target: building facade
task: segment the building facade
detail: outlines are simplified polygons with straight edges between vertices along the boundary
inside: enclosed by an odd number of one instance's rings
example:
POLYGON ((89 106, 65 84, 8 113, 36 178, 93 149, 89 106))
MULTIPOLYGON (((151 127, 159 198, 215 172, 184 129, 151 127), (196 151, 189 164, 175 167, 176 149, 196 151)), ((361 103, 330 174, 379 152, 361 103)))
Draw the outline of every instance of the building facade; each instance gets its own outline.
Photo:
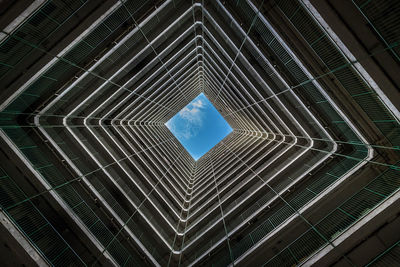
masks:
POLYGON ((1 261, 7 266, 79 266, 83 265, 130 266, 398 266, 400 261, 400 2, 395 0, 320 1, 316 0, 237 0, 233 1, 183 0, 150 1, 142 0, 38 0, 34 1, 4 1, 0 3, 0 113, 0 155, 1 261), (204 93, 234 130, 196 162, 164 124, 200 93, 204 93))

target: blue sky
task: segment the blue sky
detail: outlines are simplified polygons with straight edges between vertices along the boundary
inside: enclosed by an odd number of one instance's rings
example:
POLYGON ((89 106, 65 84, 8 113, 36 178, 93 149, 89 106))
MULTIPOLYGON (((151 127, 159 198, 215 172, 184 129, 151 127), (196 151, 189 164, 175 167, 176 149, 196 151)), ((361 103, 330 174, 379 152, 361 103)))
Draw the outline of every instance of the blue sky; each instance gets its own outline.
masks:
POLYGON ((195 160, 197 160, 218 143, 233 130, 203 93, 201 93, 165 124, 167 127, 176 137, 195 160))

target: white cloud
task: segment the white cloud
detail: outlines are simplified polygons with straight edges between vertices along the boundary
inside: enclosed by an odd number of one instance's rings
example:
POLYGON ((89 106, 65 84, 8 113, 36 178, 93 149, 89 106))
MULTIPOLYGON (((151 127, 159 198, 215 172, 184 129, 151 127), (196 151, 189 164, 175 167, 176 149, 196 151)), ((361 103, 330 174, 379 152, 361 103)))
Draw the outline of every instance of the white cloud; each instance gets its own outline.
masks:
POLYGON ((170 120, 166 125, 167 127, 179 137, 186 139, 188 139, 197 135, 203 123, 204 114, 203 110, 204 110, 206 104, 200 99, 199 99, 192 103, 191 103, 182 109, 178 114, 178 118, 170 120))
POLYGON ((195 107, 200 108, 204 107, 204 103, 200 100, 202 99, 199 99, 193 103, 190 104, 195 107))

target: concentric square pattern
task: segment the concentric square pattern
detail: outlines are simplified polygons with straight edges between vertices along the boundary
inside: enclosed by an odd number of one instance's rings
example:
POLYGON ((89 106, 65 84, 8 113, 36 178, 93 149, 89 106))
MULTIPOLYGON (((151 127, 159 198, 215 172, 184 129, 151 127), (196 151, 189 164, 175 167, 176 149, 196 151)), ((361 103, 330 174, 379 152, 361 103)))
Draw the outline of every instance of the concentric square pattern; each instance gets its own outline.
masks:
MULTIPOLYGON (((274 10, 287 20, 310 54, 323 68, 317 69, 304 59, 301 48, 287 42, 273 16, 269 17, 267 1, 154 1, 116 1, 84 31, 56 54, 49 52, 42 43, 47 36, 34 31, 35 24, 27 22, 2 39, 2 48, 13 40, 22 48, 10 49, 7 55, 16 57, 26 46, 46 54, 47 62, 2 104, 2 137, 34 175, 38 190, 26 190, 12 181, 12 175, 4 172, 1 182, 8 200, 1 203, 3 209, 36 248, 47 262, 56 265, 78 265, 93 264, 177 266, 276 265, 289 266, 322 257, 341 243, 337 239, 350 227, 398 189, 398 149, 400 134, 398 119, 387 107, 390 103, 381 99, 369 82, 368 73, 349 61, 340 40, 324 27, 324 23, 308 1, 277 1, 274 10), (165 126, 166 122, 202 91, 232 127, 233 131, 198 161, 194 160, 165 126), (75 235, 67 237, 60 225, 45 216, 35 198, 52 200, 69 225, 76 225, 75 235), (374 175, 366 175, 362 186, 369 185, 369 191, 358 185, 351 194, 341 195, 342 191, 362 170, 375 169, 374 175), (356 123, 349 107, 355 107, 365 119, 356 123), (364 134, 369 126, 379 138, 364 134), (31 223, 29 227, 21 221, 22 216, 31 223), (42 229, 40 236, 31 228, 42 229), (361 194, 356 198, 347 199, 353 194, 361 194)), ((39 13, 61 24, 88 3, 51 1, 39 7, 39 13)), ((1 78, 11 70, 1 64, 1 78)), ((31 20, 40 19, 36 10, 31 20)), ((44 26, 38 21, 36 28, 44 26)), ((10 66, 19 64, 8 61, 10 66)))

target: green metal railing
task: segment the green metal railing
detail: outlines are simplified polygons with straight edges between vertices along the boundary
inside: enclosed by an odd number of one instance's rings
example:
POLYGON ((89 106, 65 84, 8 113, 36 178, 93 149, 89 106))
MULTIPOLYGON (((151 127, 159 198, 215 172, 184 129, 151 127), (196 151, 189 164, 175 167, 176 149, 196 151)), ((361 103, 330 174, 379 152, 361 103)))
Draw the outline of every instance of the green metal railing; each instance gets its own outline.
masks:
MULTIPOLYGON (((32 106, 36 105, 36 101, 46 95, 54 95, 57 90, 57 81, 61 80, 66 74, 80 71, 93 51, 126 21, 130 19, 129 15, 125 8, 118 9, 107 17, 86 36, 73 47, 46 71, 35 80, 10 104, 1 113, 1 124, 3 130, 35 168, 48 183, 52 190, 58 194, 89 230, 107 250, 119 265, 125 265, 140 262, 139 256, 130 254, 126 249, 83 199, 79 195, 74 188, 73 182, 79 181, 80 177, 70 180, 62 177, 50 158, 46 157, 46 152, 37 140, 32 139, 30 135, 35 134, 34 127, 21 124, 17 119, 21 115, 34 113, 32 106)), ((85 4, 78 1, 48 1, 40 9, 1 44, 0 51, 0 79, 24 60, 30 56, 33 51, 47 52, 42 44, 64 24, 68 22, 73 16, 85 4)), ((122 218, 126 220, 128 216, 118 203, 93 174, 90 180, 97 185, 96 189, 100 191, 105 199, 122 218)), ((77 157, 63 140, 59 137, 56 129, 48 129, 55 134, 58 145, 64 149, 73 161, 79 165, 84 173, 92 172, 86 168, 83 159, 77 157)), ((94 71, 99 72, 110 66, 124 54, 120 51, 115 51, 107 62, 94 71)), ((129 3, 133 13, 140 12, 140 2, 129 3)), ((135 35, 129 42, 133 47, 140 39, 135 41, 135 35)), ((132 229, 140 229, 133 221, 129 224, 132 229)), ((86 87, 77 85, 77 93, 86 87)), ((25 201, 21 200, 18 205, 22 205, 25 201)), ((87 86, 90 80, 85 80, 87 86)), ((58 261, 65 257, 61 256, 58 261)), ((141 237, 143 233, 138 233, 141 237)))
MULTIPOLYGON (((310 184, 306 189, 299 193, 294 193, 290 200, 288 198, 288 204, 283 204, 282 208, 272 215, 268 220, 261 224, 249 234, 242 238, 240 242, 232 245, 232 252, 235 259, 252 247, 265 236, 293 215, 295 214, 295 211, 308 203, 330 185, 336 181, 350 169, 354 167, 359 162, 346 158, 337 163, 333 168, 324 175, 315 176, 314 183, 310 184)), ((318 101, 325 99, 319 92, 315 86, 310 82, 308 78, 303 72, 295 63, 281 45, 277 42, 275 38, 263 24, 260 20, 256 20, 255 26, 258 31, 262 28, 263 38, 271 37, 263 41, 269 44, 271 48, 281 60, 289 63, 287 65, 289 72, 293 74, 296 79, 300 84, 305 83, 308 88, 307 94, 318 101)), ((344 142, 355 142, 362 143, 359 139, 346 124, 337 126, 333 122, 331 126, 335 128, 340 132, 346 131, 344 142)), ((323 115, 327 115, 331 122, 343 120, 334 110, 327 101, 324 104, 325 111, 323 115)), ((246 17, 250 20, 254 17, 255 13, 249 6, 241 3, 239 10, 243 12, 241 17, 246 17)), ((354 147, 354 152, 349 155, 360 159, 366 156, 366 149, 354 147)), ((266 73, 272 73, 265 64, 264 66, 266 73)), ((233 222, 232 226, 237 225, 233 222)), ((305 167, 302 171, 306 171, 305 167)))
POLYGON ((382 1, 374 0, 351 0, 365 18, 374 31, 375 31, 383 43, 384 46, 388 48, 396 61, 400 62, 400 47, 393 47, 393 44, 398 43, 400 39, 400 30, 398 26, 400 22, 399 16, 397 15, 400 10, 400 5, 399 1, 393 0, 382 1))
POLYGON ((383 267, 392 266, 397 266, 400 261, 400 240, 394 244, 367 264, 366 267, 369 266, 379 266, 383 267))
MULTIPOLYGON (((231 246, 236 259, 253 246, 263 237, 274 229, 294 213, 293 208, 298 209, 305 205, 326 188, 357 164, 358 159, 362 159, 366 154, 368 146, 363 144, 344 121, 334 110, 291 57, 276 40, 274 35, 265 27, 261 21, 257 21, 254 26, 263 39, 299 84, 293 87, 299 94, 316 104, 315 108, 319 110, 321 115, 326 118, 331 130, 335 130, 342 133, 340 143, 350 144, 354 149, 347 159, 341 160, 341 165, 336 165, 322 177, 317 175, 314 183, 301 192, 295 192, 288 200, 289 205, 285 205, 275 214, 270 216, 267 221, 261 224, 248 235, 242 238, 239 243, 231 246)), ((400 139, 399 123, 382 103, 376 93, 370 88, 365 83, 343 57, 330 42, 327 36, 321 30, 310 27, 314 23, 307 13, 303 11, 299 3, 279 1, 277 5, 293 12, 287 17, 291 20, 298 19, 292 24, 302 29, 306 39, 319 57, 327 64, 329 71, 335 75, 339 81, 349 92, 353 98, 363 109, 384 135, 394 146, 382 149, 394 149, 398 156, 397 150, 400 139)), ((316 235, 316 242, 310 245, 309 252, 327 243, 330 237, 321 231, 310 230, 304 238, 310 238, 309 236, 316 235)), ((242 18, 246 17, 251 20, 255 12, 242 4, 239 9, 242 14, 242 18)), ((378 194, 372 195, 366 194, 370 199, 371 204, 381 199, 378 194)), ((398 168, 393 164, 392 175, 398 175, 398 168)), ((292 251, 288 250, 282 253, 293 255, 292 251)), ((280 257, 289 261, 293 257, 280 257)), ((272 72, 265 67, 266 74, 272 72)), ((306 244, 299 247, 307 249, 306 244)), ((227 262, 224 258, 220 262, 227 262)), ((282 88, 279 84, 276 88, 282 88)), ((300 254, 296 258, 302 258, 300 254)), ((292 261, 289 265, 297 261, 292 261)))
POLYGON ((22 61, 30 56, 31 52, 35 51, 35 47, 44 47, 46 40, 53 37, 54 34, 57 33, 61 26, 70 21, 74 14, 86 4, 86 0, 72 0, 67 2, 59 0, 50 0, 44 4, 14 32, 4 41, 0 44, 0 82, 4 76, 18 66, 22 61), (21 38, 27 41, 29 44, 20 41, 21 38))
POLYGON ((316 224, 315 227, 311 228, 271 259, 266 262, 263 266, 274 266, 278 265, 285 266, 290 266, 301 263, 321 248, 329 244, 321 238, 321 234, 326 237, 331 241, 336 240, 339 236, 353 225, 358 222, 371 211, 378 206, 395 193, 399 191, 400 183, 399 174, 397 170, 387 169, 378 176, 359 191, 345 201, 316 224))
MULTIPOLYGON (((51 158, 47 157, 41 142, 30 137, 37 131, 30 125, 23 125, 18 121, 20 115, 34 114, 37 100, 47 95, 54 96, 58 82, 68 74, 81 71, 90 55, 102 42, 128 20, 131 14, 140 13, 141 2, 133 1, 126 4, 131 12, 120 8, 111 14, 23 91, 0 115, 0 122, 3 130, 48 184, 64 201, 119 264, 124 265, 140 262, 137 255, 132 255, 118 239, 120 230, 116 233, 108 228, 76 191, 73 185, 80 177, 69 179, 60 175, 51 158)), ((220 257, 221 262, 214 263, 224 265, 238 258, 334 183, 339 180, 366 157, 369 146, 365 145, 321 93, 261 20, 256 18, 254 25, 261 37, 296 82, 294 89, 298 94, 310 101, 336 135, 340 135, 337 139, 351 149, 343 156, 338 155, 325 169, 306 181, 305 189, 277 201, 281 207, 269 215, 267 219, 243 238, 239 243, 232 244, 220 257)), ((279 7, 308 43, 310 47, 325 64, 329 71, 346 90, 395 149, 400 147, 400 125, 372 89, 361 79, 356 71, 299 3, 291 1, 277 1, 279 7)), ((398 169, 387 169, 358 193, 330 213, 267 263, 289 265, 301 262, 342 233, 366 214, 398 190, 398 169)), ((85 4, 78 1, 71 1, 66 4, 61 1, 49 1, 0 45, 0 81, 33 52, 45 50, 43 42, 49 38, 85 4)), ((70 263, 83 264, 80 259, 51 226, 30 201, 31 197, 25 196, 5 173, 0 179, 2 195, 5 199, 1 206, 48 261, 55 265, 65 265, 70 263), (32 213, 32 228, 14 218, 25 217, 32 213), (53 252, 46 238, 57 244, 53 252), (55 231, 43 237, 42 231, 55 231)), ((58 130, 50 124, 47 131, 61 149, 76 165, 106 201, 160 263, 166 262, 155 250, 155 246, 145 239, 145 231, 131 219, 130 214, 122 207, 96 175, 97 169, 89 168, 84 159, 77 156, 63 139, 66 129, 58 130)), ((138 32, 113 53, 86 78, 80 82, 57 104, 43 116, 57 116, 62 108, 94 82, 104 81, 103 73, 122 57, 126 51, 144 42, 142 35, 138 32)), ((235 219, 226 222, 226 231, 214 237, 212 244, 206 244, 202 249, 208 248, 245 220, 256 210, 277 195, 269 191, 235 219)), ((371 1, 367 1, 358 7, 363 10, 387 44, 389 48, 398 58, 397 37, 393 37, 390 30, 394 25, 381 22, 366 9, 371 1)), ((256 13, 241 0, 240 5, 243 18, 253 19, 256 13)), ((271 79, 276 94, 286 90, 272 73, 271 79)), ((131 190, 126 192, 136 203, 141 201, 131 190)), ((276 186, 281 187, 295 178, 287 177, 276 186)), ((320 151, 312 160, 322 157, 330 151, 320 151)), ((84 135, 77 132, 80 140, 90 147, 84 135)), ((127 185, 114 174, 120 186, 129 189, 127 185)), ((143 31, 148 32, 157 24, 155 20, 143 31)), ((103 90, 119 88, 118 84, 111 84, 103 90)), ((260 63, 267 74, 272 72, 269 67, 260 63)), ((309 166, 304 165, 296 174, 307 170, 309 166)), ((197 255, 191 255, 188 259, 193 260, 197 255)), ((100 155, 95 155, 107 164, 100 155)), ((249 51, 256 57, 256 51, 249 51)))
MULTIPOLYGON (((397 146, 400 144, 400 126, 398 121, 384 105, 374 90, 362 80, 354 68, 334 44, 330 39, 328 35, 311 17, 303 6, 298 2, 281 0, 276 3, 289 20, 302 36, 309 46, 324 63, 330 72, 350 95, 366 114, 392 145, 397 146)), ((400 40, 400 36, 393 35, 387 48, 391 48, 397 45, 400 40)), ((390 21, 392 22, 384 26, 388 31, 397 27, 396 21, 390 21)), ((391 5, 390 1, 378 1, 389 8, 391 5)), ((395 12, 391 12, 392 16, 396 16, 395 12)), ((398 3, 397 1, 391 1, 398 3)))
POLYGON ((33 203, 29 200, 26 200, 27 196, 23 191, 5 171, 0 168, 0 206, 2 211, 6 213, 23 234, 40 253, 45 260, 54 266, 68 266, 72 265, 77 266, 84 266, 88 264, 83 261, 63 238, 60 234, 33 203))

